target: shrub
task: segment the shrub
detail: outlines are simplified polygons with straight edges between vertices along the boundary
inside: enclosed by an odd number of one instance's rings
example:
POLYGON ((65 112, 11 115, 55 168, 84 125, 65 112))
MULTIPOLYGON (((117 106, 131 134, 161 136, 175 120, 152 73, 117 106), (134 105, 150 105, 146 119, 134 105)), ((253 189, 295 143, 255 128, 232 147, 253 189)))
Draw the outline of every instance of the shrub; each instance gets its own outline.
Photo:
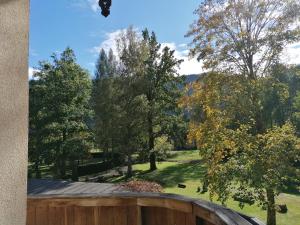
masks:
POLYGON ((156 153, 156 157, 157 155, 158 160, 165 160, 169 155, 171 150, 172 151, 174 148, 174 146, 170 141, 167 136, 163 136, 156 138, 155 143, 154 150, 156 153))

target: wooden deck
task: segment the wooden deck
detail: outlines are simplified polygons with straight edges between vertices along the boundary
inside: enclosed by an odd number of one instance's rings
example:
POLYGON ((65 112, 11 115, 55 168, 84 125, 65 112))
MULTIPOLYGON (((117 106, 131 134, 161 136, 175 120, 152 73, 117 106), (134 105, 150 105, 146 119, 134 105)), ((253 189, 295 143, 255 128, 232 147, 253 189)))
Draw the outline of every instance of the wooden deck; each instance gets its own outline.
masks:
POLYGON ((87 194, 94 195, 110 193, 118 192, 122 191, 116 185, 107 183, 97 183, 75 182, 64 181, 52 180, 48 180, 30 179, 28 182, 28 186, 27 193, 29 196, 42 195, 72 195, 87 194))
POLYGON ((108 184, 58 181, 40 180, 30 180, 28 186, 28 196, 27 225, 264 225, 263 223, 254 218, 248 217, 226 208, 206 201, 192 199, 181 196, 170 194, 148 193, 132 193, 121 191, 116 185, 108 184))

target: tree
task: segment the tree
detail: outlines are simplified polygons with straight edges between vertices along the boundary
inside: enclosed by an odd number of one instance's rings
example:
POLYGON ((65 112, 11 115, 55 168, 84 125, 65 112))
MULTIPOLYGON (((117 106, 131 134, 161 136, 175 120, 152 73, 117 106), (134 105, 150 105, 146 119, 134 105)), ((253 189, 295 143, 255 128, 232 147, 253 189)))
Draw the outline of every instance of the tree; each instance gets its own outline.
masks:
POLYGON ((292 120, 294 125, 295 125, 297 133, 298 133, 299 136, 300 134, 300 90, 294 98, 293 101, 293 109, 292 120))
POLYGON ((299 140, 296 135, 293 127, 288 121, 285 110, 289 98, 289 94, 287 86, 271 77, 261 78, 254 83, 242 75, 237 76, 209 73, 202 81, 192 85, 190 94, 183 98, 182 103, 188 107, 192 115, 189 136, 190 140, 196 140, 198 148, 206 163, 207 169, 206 177, 211 196, 218 196, 218 200, 224 202, 233 194, 256 200, 267 206, 268 212, 267 225, 276 225, 275 206, 275 195, 281 192, 288 178, 297 176, 296 172, 295 163, 300 156, 299 145, 299 140), (257 111, 256 107, 260 108, 263 124, 263 133, 257 133, 255 121, 257 111), (259 106, 249 96, 253 87, 259 95, 259 106))
MULTIPOLYGON (((186 36, 193 37, 191 55, 197 56, 199 60, 203 60, 205 68, 220 74, 210 75, 204 84, 198 84, 194 85, 193 93, 184 100, 189 105, 197 109, 198 117, 194 118, 191 123, 190 137, 194 138, 201 149, 207 160, 209 185, 212 192, 218 193, 220 200, 226 199, 230 192, 221 182, 219 175, 226 176, 229 183, 233 180, 239 178, 238 170, 235 170, 237 164, 230 164, 232 158, 242 161, 243 153, 250 149, 254 152, 260 136, 267 135, 270 129, 275 129, 284 125, 290 117, 286 107, 290 98, 287 86, 276 79, 269 78, 273 68, 280 62, 280 54, 285 46, 300 39, 300 28, 297 22, 300 16, 300 3, 296 0, 287 1, 283 0, 260 0, 256 1, 240 0, 205 0, 195 12, 199 16, 186 36), (243 130, 244 137, 240 136, 236 142, 233 138, 243 130), (251 141, 247 142, 247 136, 251 141), (220 78, 215 77, 221 74, 220 78), (224 74, 237 75, 229 76, 224 74)), ((239 180, 240 183, 251 188, 256 182, 254 174, 256 173, 254 166, 250 168, 248 180, 239 180)), ((268 225, 276 224, 274 209, 271 196, 268 200, 268 225)), ((264 145, 258 145, 259 150, 264 152, 264 145)), ((266 195, 270 196, 270 190, 266 190, 266 195)), ((247 158, 251 161, 256 159, 247 158)), ((289 161, 289 165, 294 164, 289 161)))
POLYGON ((276 224, 276 206, 275 197, 285 189, 286 181, 297 176, 297 171, 294 165, 299 158, 300 155, 299 140, 295 134, 295 130, 289 122, 281 126, 275 126, 267 130, 263 135, 252 136, 248 131, 240 129, 235 143, 239 143, 241 138, 247 139, 248 148, 240 145, 240 154, 236 154, 231 157, 226 164, 220 167, 220 170, 227 171, 224 173, 236 173, 235 179, 240 182, 237 188, 233 183, 225 183, 233 188, 235 186, 237 193, 258 201, 267 207, 267 224, 276 224))
POLYGON ((161 136, 167 132, 164 128, 178 117, 176 117, 177 102, 181 93, 179 88, 182 83, 182 79, 177 75, 177 69, 182 61, 175 58, 174 54, 174 50, 171 50, 167 47, 161 49, 161 44, 158 43, 154 31, 150 36, 148 30, 143 30, 143 43, 147 49, 147 57, 144 63, 143 84, 142 83, 143 92, 147 98, 148 105, 147 107, 148 111, 147 116, 148 142, 148 147, 150 163, 150 170, 156 170, 156 152, 154 151, 155 141, 156 138, 161 136))
POLYGON ((140 94, 145 95, 147 100, 147 121, 146 125, 148 132, 148 151, 150 163, 150 170, 156 170, 156 154, 154 150, 155 139, 163 135, 167 132, 164 128, 169 121, 175 116, 174 112, 177 107, 177 101, 180 96, 180 92, 179 88, 182 80, 178 75, 176 69, 182 61, 175 58, 174 51, 166 47, 162 49, 160 44, 157 41, 155 33, 149 34, 148 30, 144 30, 141 37, 130 27, 125 34, 117 40, 120 58, 123 64, 126 69, 125 73, 138 78, 137 86, 136 87, 140 94))
POLYGON ((115 118, 116 124, 116 134, 115 143, 119 153, 126 157, 127 161, 127 177, 132 177, 132 166, 133 162, 132 157, 133 154, 139 152, 143 147, 146 140, 145 117, 146 119, 146 100, 145 96, 139 93, 136 88, 137 77, 124 74, 122 77, 117 78, 117 85, 119 92, 118 99, 117 118, 115 118))
POLYGON ((35 80, 33 79, 29 81, 29 140, 29 160, 34 163, 35 178, 40 179, 41 177, 40 165, 43 163, 47 156, 46 152, 44 151, 43 144, 44 144, 43 139, 44 124, 43 117, 44 117, 42 107, 43 109, 43 97, 45 93, 45 86, 41 84, 40 80, 35 80))
POLYGON ((54 163, 55 173, 61 178, 66 177, 66 165, 67 161, 72 163, 85 155, 90 147, 91 135, 87 123, 91 115, 91 111, 89 107, 89 103, 91 92, 91 81, 88 73, 77 64, 73 49, 67 48, 59 57, 52 55, 53 63, 43 62, 40 65, 40 72, 36 73, 35 77, 39 86, 33 94, 38 100, 32 99, 33 103, 30 108, 31 116, 30 121, 34 123, 37 119, 33 118, 38 115, 41 122, 41 126, 30 124, 35 127, 35 133, 43 135, 39 138, 43 141, 35 146, 47 153, 47 163, 54 163))
POLYGON ((255 79, 259 76, 265 75, 269 72, 271 67, 277 63, 280 59, 280 54, 285 46, 290 43, 297 41, 300 37, 300 27, 297 21, 300 15, 300 4, 298 0, 234 0, 204 0, 195 12, 199 18, 195 22, 186 36, 193 37, 191 53, 192 56, 197 56, 199 60, 203 60, 205 68, 237 74, 243 74, 251 79, 255 79))
MULTIPOLYGON (((144 141, 145 107, 146 109, 145 99, 138 88, 140 81, 138 74, 140 70, 136 67, 136 61, 132 60, 131 62, 126 61, 121 57, 119 63, 123 65, 118 67, 116 59, 111 49, 107 57, 106 51, 101 50, 96 69, 96 77, 94 81, 94 92, 93 97, 95 116, 96 141, 99 147, 106 153, 111 149, 117 152, 126 158, 127 170, 127 177, 132 177, 132 154, 142 148, 144 141)), ((134 34, 128 31, 123 38, 133 45, 136 38, 130 40, 129 37, 134 34)), ((134 57, 138 52, 136 48, 131 48, 132 52, 130 54, 132 58, 139 59, 134 57)), ((122 50, 124 55, 127 50, 127 43, 122 50)))
POLYGON ((94 129, 97 146, 104 151, 105 160, 109 159, 108 158, 108 153, 110 149, 113 151, 113 147, 115 134, 115 122, 116 112, 115 108, 118 104, 117 99, 118 91, 115 86, 115 78, 117 75, 116 71, 117 69, 117 63, 114 55, 111 49, 109 52, 109 56, 102 48, 96 65, 95 78, 93 84, 92 103, 95 115, 95 125, 94 129))
POLYGON ((285 111, 286 117, 291 118, 291 120, 294 125, 299 137, 300 131, 300 118, 299 113, 300 105, 299 101, 300 83, 300 67, 292 65, 293 66, 288 66, 280 64, 273 68, 272 73, 272 78, 277 80, 281 83, 287 86, 289 94, 288 101, 287 106, 286 104, 285 111))

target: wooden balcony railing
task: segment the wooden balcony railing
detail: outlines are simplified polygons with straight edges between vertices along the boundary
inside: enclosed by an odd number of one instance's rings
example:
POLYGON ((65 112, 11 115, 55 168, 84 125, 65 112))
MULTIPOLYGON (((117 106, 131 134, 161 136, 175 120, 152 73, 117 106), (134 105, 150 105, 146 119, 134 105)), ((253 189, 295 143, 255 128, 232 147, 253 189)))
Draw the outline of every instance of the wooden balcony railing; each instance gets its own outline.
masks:
POLYGON ((125 193, 115 194, 92 196, 87 195, 73 196, 28 196, 27 225, 261 225, 262 223, 258 222, 253 218, 243 216, 231 210, 209 202, 191 199, 175 195, 163 194, 155 194, 125 193))

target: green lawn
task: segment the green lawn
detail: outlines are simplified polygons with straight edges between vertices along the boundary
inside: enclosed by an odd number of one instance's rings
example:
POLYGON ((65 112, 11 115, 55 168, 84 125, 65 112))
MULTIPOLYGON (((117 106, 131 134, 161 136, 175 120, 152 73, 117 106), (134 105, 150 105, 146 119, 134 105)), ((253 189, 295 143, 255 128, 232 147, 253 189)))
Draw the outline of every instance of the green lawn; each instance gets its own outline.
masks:
MULTIPOLYGON (((202 186, 200 182, 205 170, 197 149, 192 151, 180 151, 172 152, 171 156, 164 162, 160 162, 157 164, 158 170, 149 173, 149 164, 138 164, 134 165, 134 175, 133 179, 147 180, 159 183, 163 186, 166 193, 171 193, 209 200, 208 193, 202 194, 197 193, 197 188, 202 186), (178 183, 182 183, 186 185, 186 189, 181 189, 177 187, 178 183)), ((300 225, 300 194, 282 194, 278 197, 277 202, 283 204, 287 204, 288 208, 288 214, 277 214, 278 225, 300 225)), ((262 210, 256 206, 246 206, 242 209, 239 208, 238 203, 230 199, 227 203, 228 207, 248 215, 255 216, 265 222, 266 216, 266 211, 262 210)), ((41 166, 42 178, 53 178, 51 166, 41 166)), ((119 176, 106 179, 106 182, 111 182, 116 183, 125 181, 125 176, 119 176)), ((33 175, 32 166, 28 167, 33 175)))
MULTIPOLYGON (((171 162, 164 162, 158 163, 158 170, 153 172, 148 172, 149 166, 148 164, 140 164, 134 165, 134 170, 135 172, 134 179, 140 179, 154 181, 158 182, 163 186, 166 193, 173 193, 201 199, 209 200, 208 193, 202 194, 197 193, 197 187, 201 185, 200 180, 204 173, 204 168, 199 155, 197 151, 180 151, 172 155, 171 162), (184 190, 177 187, 178 183, 183 183, 187 186, 184 190)), ((278 197, 277 202, 287 204, 288 208, 288 214, 277 214, 278 225, 300 225, 300 195, 283 194, 278 197)), ((246 206, 242 209, 239 208, 238 203, 230 199, 227 203, 228 207, 248 215, 254 216, 264 221, 266 220, 266 211, 262 210, 256 206, 246 206)), ((124 176, 110 179, 107 182, 119 182, 124 181, 124 176)))

